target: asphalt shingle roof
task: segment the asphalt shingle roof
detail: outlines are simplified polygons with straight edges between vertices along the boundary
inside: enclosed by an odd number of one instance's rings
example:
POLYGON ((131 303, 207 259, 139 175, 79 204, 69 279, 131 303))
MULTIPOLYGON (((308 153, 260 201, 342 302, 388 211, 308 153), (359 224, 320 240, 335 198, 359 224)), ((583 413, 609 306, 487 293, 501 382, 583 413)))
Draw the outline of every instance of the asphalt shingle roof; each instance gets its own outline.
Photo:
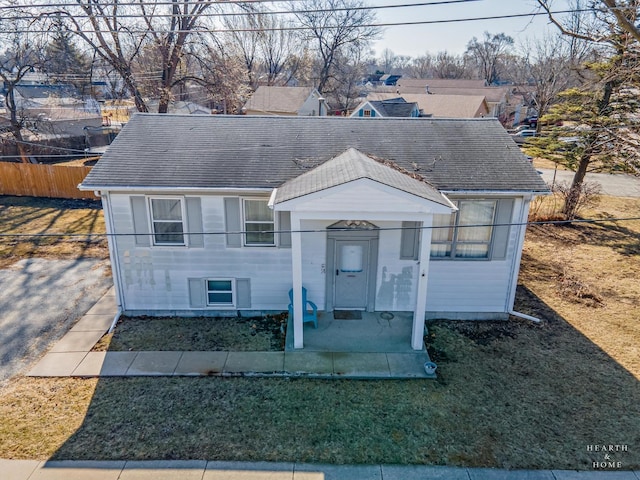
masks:
POLYGON ((380 101, 370 101, 368 103, 385 117, 410 117, 412 112, 416 106, 414 102, 409 103, 403 100, 402 102, 398 101, 386 101, 382 100, 380 101))
POLYGON ((417 173, 439 190, 504 191, 549 191, 545 184, 498 121, 494 119, 387 118, 374 121, 366 118, 225 116, 220 115, 198 116, 156 114, 136 114, 130 120, 80 186, 88 190, 116 190, 120 188, 151 189, 155 187, 200 188, 275 188, 352 148, 377 158, 387 160, 408 171, 417 173))
POLYGON ((395 165, 387 165, 368 156, 353 148, 349 148, 347 151, 309 171, 284 183, 277 191, 274 203, 279 203, 313 193, 317 192, 360 179, 368 179, 440 204, 450 206, 439 191, 424 181, 413 178, 406 173, 396 169, 395 165))

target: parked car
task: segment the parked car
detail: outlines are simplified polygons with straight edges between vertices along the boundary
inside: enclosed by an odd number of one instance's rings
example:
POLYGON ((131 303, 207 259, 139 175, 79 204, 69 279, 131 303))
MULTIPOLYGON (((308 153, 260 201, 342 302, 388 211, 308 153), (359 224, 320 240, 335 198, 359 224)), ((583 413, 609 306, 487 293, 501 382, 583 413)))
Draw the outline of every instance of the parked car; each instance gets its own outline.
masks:
POLYGON ((529 138, 537 136, 537 134, 536 130, 532 129, 523 129, 516 133, 512 134, 511 135, 511 136, 516 143, 520 145, 524 143, 529 138))

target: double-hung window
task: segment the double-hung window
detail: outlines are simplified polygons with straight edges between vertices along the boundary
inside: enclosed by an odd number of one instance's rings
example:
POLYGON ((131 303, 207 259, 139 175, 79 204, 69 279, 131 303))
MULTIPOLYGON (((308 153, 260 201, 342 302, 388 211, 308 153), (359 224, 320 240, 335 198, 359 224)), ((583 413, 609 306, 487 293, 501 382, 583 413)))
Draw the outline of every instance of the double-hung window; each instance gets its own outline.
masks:
POLYGON ((492 235, 497 203, 497 200, 458 200, 454 202, 458 208, 457 212, 445 215, 434 215, 431 252, 431 258, 485 259, 489 258, 492 235))
POLYGON ((154 245, 185 245, 184 207, 182 198, 156 197, 150 197, 149 204, 152 232, 154 245))
POLYGON ((206 279, 206 286, 207 306, 234 306, 235 302, 235 281, 232 279, 206 279))
POLYGON ((273 210, 269 208, 267 200, 257 199, 244 199, 243 203, 244 219, 245 245, 250 246, 271 246, 275 245, 275 223, 273 210))

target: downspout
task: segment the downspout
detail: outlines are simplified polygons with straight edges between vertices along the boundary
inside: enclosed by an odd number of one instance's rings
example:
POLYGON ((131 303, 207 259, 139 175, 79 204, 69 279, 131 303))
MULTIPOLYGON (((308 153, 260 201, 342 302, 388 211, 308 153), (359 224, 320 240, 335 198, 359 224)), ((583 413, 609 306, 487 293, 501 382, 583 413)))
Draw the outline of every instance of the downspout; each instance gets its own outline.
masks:
POLYGON ((511 315, 534 322, 535 323, 541 323, 542 321, 540 318, 534 317, 523 313, 517 312, 512 309, 507 312, 511 315))
MULTIPOLYGON (((520 226, 517 240, 516 253, 514 256, 512 265, 510 283, 510 289, 507 307, 507 313, 516 317, 528 320, 537 323, 542 323, 541 319, 523 313, 517 312, 513 308, 515 300, 515 295, 517 286, 517 282, 520 265, 526 230, 526 222, 520 226)), ((524 219, 528 218, 530 198, 522 197, 522 203, 520 209, 520 219, 524 219)))
POLYGON ((120 270, 115 246, 116 238, 111 236, 114 231, 114 227, 111 208, 110 207, 110 198, 108 193, 95 192, 95 194, 101 198, 103 205, 103 212, 105 212, 105 224, 107 232, 107 239, 112 268, 114 288, 116 294, 117 308, 116 313, 110 326, 107 332, 108 334, 112 333, 119 319, 123 312, 123 307, 124 303, 122 298, 120 270))

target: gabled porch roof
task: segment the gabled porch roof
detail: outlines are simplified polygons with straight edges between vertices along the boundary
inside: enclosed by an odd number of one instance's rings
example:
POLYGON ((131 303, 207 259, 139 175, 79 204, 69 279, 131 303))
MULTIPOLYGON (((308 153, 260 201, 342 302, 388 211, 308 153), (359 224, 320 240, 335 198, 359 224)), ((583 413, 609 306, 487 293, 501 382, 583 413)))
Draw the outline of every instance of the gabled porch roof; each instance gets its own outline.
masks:
POLYGON ((359 180, 366 179, 434 203, 455 209, 452 203, 437 189, 416 174, 406 171, 391 162, 375 159, 354 148, 349 148, 345 152, 301 175, 286 182, 274 191, 271 204, 275 205, 336 187, 359 180))

